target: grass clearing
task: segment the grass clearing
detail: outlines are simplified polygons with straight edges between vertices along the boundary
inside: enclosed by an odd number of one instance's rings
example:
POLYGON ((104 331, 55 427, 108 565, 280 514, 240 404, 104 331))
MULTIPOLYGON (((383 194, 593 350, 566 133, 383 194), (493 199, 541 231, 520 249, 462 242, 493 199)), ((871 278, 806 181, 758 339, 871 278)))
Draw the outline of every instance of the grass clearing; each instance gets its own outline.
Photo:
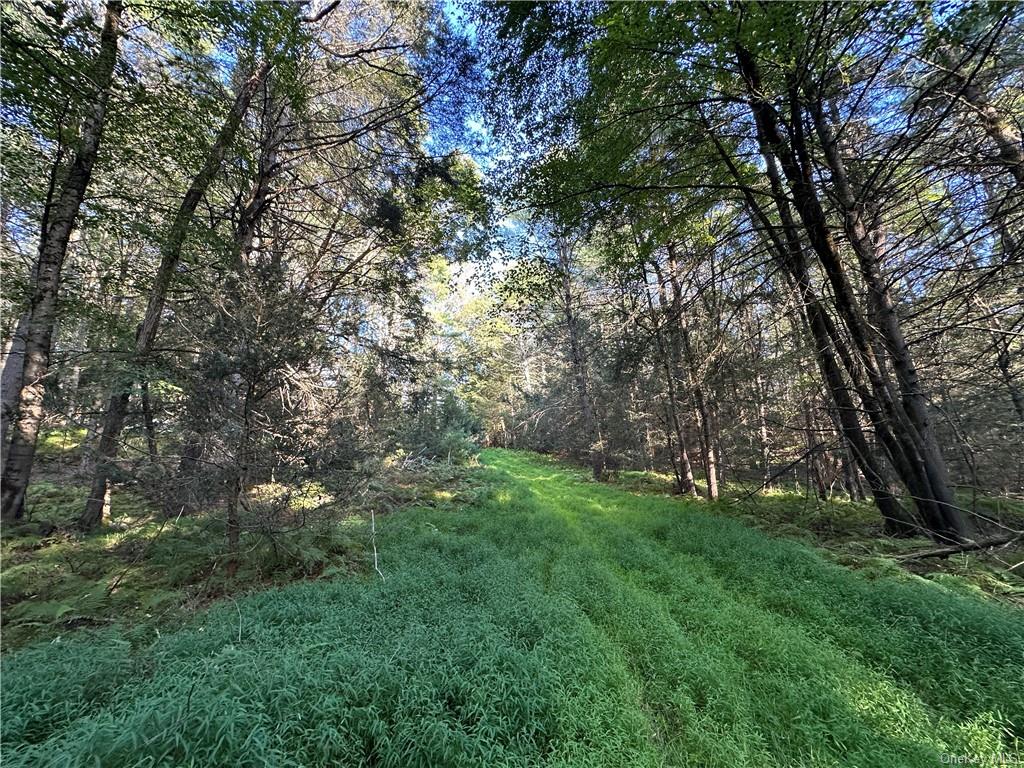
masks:
MULTIPOLYGON (((820 499, 810 490, 792 485, 777 485, 766 492, 755 486, 731 482, 722 484, 722 500, 710 504, 702 499, 690 501, 713 514, 731 517, 771 535, 793 539, 821 547, 826 555, 842 565, 869 573, 885 573, 897 577, 908 571, 961 592, 991 596, 1024 608, 1024 540, 1020 539, 994 549, 961 553, 950 557, 903 561, 902 565, 894 559, 932 548, 936 545, 926 537, 894 538, 884 535, 878 510, 871 501, 856 501, 841 495, 820 499)), ((987 535, 995 536, 1006 531, 1005 525, 1014 530, 1024 529, 1024 501, 964 492, 957 494, 958 504, 987 521, 987 535)), ((611 481, 617 487, 638 493, 673 497, 673 479, 671 475, 656 472, 621 471, 611 481)), ((566 466, 566 471, 583 481, 589 480, 589 472, 566 466)))
POLYGON ((935 767, 943 754, 1019 755, 1024 731, 1024 613, 1003 604, 904 573, 850 572, 800 542, 772 538, 703 506, 588 482, 549 459, 506 451, 485 451, 478 489, 467 499, 441 493, 438 506, 408 508, 377 521, 385 581, 372 574, 300 583, 217 604, 175 632, 158 636, 147 624, 78 633, 12 653, 3 658, 4 766, 343 766, 800 766, 935 767))

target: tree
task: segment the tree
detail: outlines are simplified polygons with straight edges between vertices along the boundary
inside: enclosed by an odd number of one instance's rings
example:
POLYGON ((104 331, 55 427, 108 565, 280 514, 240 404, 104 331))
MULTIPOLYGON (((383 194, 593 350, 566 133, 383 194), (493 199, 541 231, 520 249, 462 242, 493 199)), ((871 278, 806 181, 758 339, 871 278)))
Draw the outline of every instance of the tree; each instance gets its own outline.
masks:
MULTIPOLYGON (((210 148, 203 166, 193 179, 176 213, 161 249, 161 258, 142 322, 138 328, 130 362, 137 364, 143 363, 152 350, 163 311, 168 289, 179 261, 192 218, 199 203, 218 171, 253 96, 270 70, 271 62, 265 59, 255 65, 251 74, 242 85, 224 123, 210 148)), ((98 458, 91 490, 79 523, 84 530, 91 530, 100 524, 107 495, 110 470, 109 462, 115 457, 131 393, 131 383, 121 384, 111 397, 105 414, 97 452, 98 458)))
MULTIPOLYGON (((951 195, 936 194, 937 185, 952 186, 983 164, 1013 171, 1012 124, 1005 117, 1013 75, 993 64, 995 51, 1011 52, 1011 15, 994 8, 964 10, 963 22, 943 20, 966 41, 959 55, 936 64, 934 43, 916 33, 920 11, 907 3, 875 8, 784 3, 769 6, 620 4, 567 8, 530 4, 488 6, 481 15, 485 36, 502 43, 489 58, 495 77, 489 104, 499 130, 511 143, 529 121, 532 143, 508 152, 510 192, 534 208, 590 222, 619 221, 624 207, 661 209, 661 226, 639 225, 656 234, 648 248, 674 251, 657 280, 671 297, 682 295, 672 282, 683 259, 674 230, 704 206, 733 211, 738 227, 693 257, 704 276, 695 288, 695 300, 675 309, 687 373, 673 375, 672 388, 688 390, 694 398, 705 472, 710 482, 721 443, 712 448, 717 398, 709 398, 692 374, 715 366, 719 353, 685 354, 692 317, 706 318, 713 336, 731 332, 716 317, 721 285, 743 306, 764 301, 759 292, 772 285, 769 302, 796 316, 797 334, 811 337, 817 367, 832 402, 822 409, 839 434, 834 466, 856 462, 857 472, 842 469, 852 489, 863 474, 891 533, 925 530, 939 541, 971 538, 971 525, 953 493, 947 452, 942 450, 935 397, 946 386, 933 359, 921 365, 919 312, 979 291, 974 281, 948 295, 939 286, 952 243, 999 241, 1003 254, 1016 248, 1007 205, 990 205, 988 216, 966 223, 951 195), (958 141, 977 125, 995 151, 995 158, 942 165, 944 141, 958 141), (895 476, 904 486, 917 514, 913 520, 890 487, 895 476), (748 250, 726 267, 720 254, 735 241, 748 250), (944 93, 941 109, 923 110, 921 105, 944 93), (967 104, 967 121, 951 105, 967 104), (992 90, 981 93, 979 71, 992 90)), ((804 463, 820 492, 826 491, 821 419, 802 407, 806 447, 796 463, 804 463)), ((986 280, 1010 280, 1012 258, 986 267, 986 280)), ((770 439, 762 406, 757 440, 763 448, 770 439)), ((732 356, 747 344, 739 339, 725 347, 732 356)), ((948 335, 960 326, 946 324, 936 331, 948 335)), ((984 141, 962 143, 984 153, 984 141)))
POLYGON ((123 2, 111 0, 106 4, 98 51, 92 70, 88 104, 72 162, 64 175, 56 163, 51 174, 51 187, 41 223, 38 257, 32 269, 33 287, 25 322, 19 324, 13 344, 23 345, 23 351, 8 354, 4 367, 12 366, 12 374, 7 377, 2 418, 4 423, 0 436, 6 449, 3 475, 2 514, 5 519, 17 519, 23 516, 25 493, 30 477, 43 410, 43 381, 48 371, 61 277, 71 235, 90 181, 102 140, 117 58, 123 2), (6 445, 8 421, 14 422, 10 445, 6 445))

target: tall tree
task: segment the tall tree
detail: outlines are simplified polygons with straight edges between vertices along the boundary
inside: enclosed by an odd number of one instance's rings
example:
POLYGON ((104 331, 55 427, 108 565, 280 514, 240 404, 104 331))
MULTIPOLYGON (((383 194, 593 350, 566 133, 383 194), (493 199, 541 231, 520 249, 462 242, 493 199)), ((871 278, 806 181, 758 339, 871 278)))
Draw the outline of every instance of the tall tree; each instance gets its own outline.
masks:
POLYGON ((53 195, 45 210, 40 231, 38 257, 32 271, 32 291, 25 322, 16 335, 15 342, 24 345, 21 361, 17 355, 8 355, 7 364, 22 367, 20 375, 15 370, 5 383, 10 389, 6 394, 12 401, 9 406, 5 401, 2 417, 6 427, 9 420, 14 422, 3 470, 2 515, 5 519, 18 519, 23 515, 25 495, 31 472, 43 411, 44 379, 48 370, 62 274, 70 239, 91 179, 103 136, 116 65, 123 4, 120 0, 110 0, 106 3, 98 53, 92 69, 90 98, 72 161, 58 186, 56 180, 62 173, 55 168, 53 195))
MULTIPOLYGON (((129 362, 136 366, 144 364, 153 348, 170 285, 175 273, 195 211, 219 170, 252 98, 262 85, 271 68, 271 61, 265 58, 254 66, 252 72, 243 82, 223 124, 208 152, 204 163, 193 179, 175 214, 161 248, 161 259, 150 293, 144 317, 137 331, 129 362)), ((79 524, 84 530, 91 530, 100 524, 108 492, 112 460, 116 456, 132 389, 130 380, 118 385, 107 406, 100 435, 94 479, 79 524)))
MULTIPOLYGON (((596 230, 627 205, 664 207, 671 226, 704 205, 742 207, 739 228, 696 259, 703 276, 696 290, 702 301, 712 301, 720 284, 741 304, 766 302, 765 287, 797 301, 766 299, 769 304, 796 315, 796 327, 809 336, 841 438, 829 461, 817 436, 830 430, 805 401, 796 412, 807 440, 802 462, 821 491, 830 466, 844 466, 850 488, 858 485, 844 457, 848 451, 870 487, 890 533, 924 530, 939 540, 963 541, 975 534, 955 496, 935 396, 946 387, 943 375, 919 339, 952 334, 967 317, 928 328, 921 316, 958 301, 978 301, 984 283, 1011 281, 1019 212, 997 191, 994 204, 965 216, 955 201, 980 166, 1000 170, 994 189, 1015 185, 1012 122, 1012 67, 994 64, 996 51, 1014 56, 1011 15, 996 6, 964 8, 958 35, 969 40, 955 56, 936 52, 918 32, 919 10, 909 3, 860 9, 834 4, 621 4, 562 7, 528 4, 487 6, 482 15, 484 35, 503 43, 488 50, 496 82, 488 100, 499 131, 516 149, 507 155, 509 186, 532 207, 584 220, 596 230), (963 242, 975 243, 979 280, 947 263, 963 242), (729 275, 716 279, 721 248, 743 243, 729 275), (890 487, 894 476, 903 484, 918 517, 912 520, 890 487), (945 146, 959 143, 953 162, 944 162, 945 146), (961 281, 951 292, 941 277, 949 273, 961 281), (530 142, 517 141, 529 127, 530 142), (972 139, 975 126, 985 142, 972 139)), ((712 475, 714 411, 723 405, 684 381, 697 406, 705 473, 712 475)), ((713 307, 693 307, 688 316, 704 317, 715 334, 730 332, 714 319, 713 307)), ((691 376, 709 361, 694 353, 686 365, 691 376)), ((760 409, 757 443, 766 445, 766 414, 760 409)), ((675 245, 668 226, 658 246, 675 245)), ((726 343, 733 355, 747 345, 726 343)), ((995 346, 992 360, 1006 362, 995 346)))

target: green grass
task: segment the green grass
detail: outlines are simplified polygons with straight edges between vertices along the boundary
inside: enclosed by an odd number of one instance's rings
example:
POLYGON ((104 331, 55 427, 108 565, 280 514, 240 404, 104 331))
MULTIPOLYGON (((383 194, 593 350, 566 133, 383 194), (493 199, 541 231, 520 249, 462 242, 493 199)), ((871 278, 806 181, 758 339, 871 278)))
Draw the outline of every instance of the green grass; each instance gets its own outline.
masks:
POLYGON ((369 506, 388 511, 413 505, 445 510, 472 500, 479 491, 472 470, 443 464, 415 470, 384 470, 371 478, 365 494, 339 501, 316 482, 293 487, 270 483, 251 489, 250 506, 256 513, 269 515, 267 504, 285 504, 293 519, 278 521, 288 531, 270 536, 255 530, 242 530, 236 575, 229 577, 224 566, 227 558, 223 505, 214 503, 196 513, 167 519, 146 498, 121 487, 112 492, 109 518, 99 530, 84 537, 74 528, 89 489, 72 475, 35 480, 29 487, 27 506, 30 519, 19 525, 5 525, 0 546, 3 617, 2 646, 5 652, 42 639, 55 640, 80 627, 146 623, 168 630, 214 599, 299 580, 353 573, 366 566, 365 550, 369 542, 369 506))
MULTIPOLYGON (((729 482, 722 485, 722 499, 714 503, 696 501, 708 512, 733 518, 773 536, 783 536, 821 547, 826 556, 847 567, 899 576, 906 569, 953 589, 996 598, 1024 608, 1024 570, 1018 567, 1024 558, 1024 541, 1018 541, 994 550, 971 551, 946 558, 907 560, 901 565, 894 558, 933 548, 935 544, 926 537, 894 538, 885 535, 879 513, 872 501, 854 501, 841 493, 821 500, 813 493, 790 484, 759 492, 755 486, 729 482)), ((999 521, 1001 525, 988 525, 987 536, 1024 528, 1024 502, 1009 497, 974 495, 968 493, 957 493, 958 503, 966 510, 975 511, 983 517, 999 521)), ((648 471, 621 471, 610 481, 617 487, 644 494, 673 495, 672 475, 648 471)), ((590 473, 568 466, 567 470, 581 479, 587 479, 590 473)), ((909 507, 913 503, 905 498, 904 503, 909 507)))
POLYGON ((857 573, 830 562, 802 543, 775 538, 691 504, 583 481, 554 462, 523 454, 487 450, 483 478, 489 489, 471 502, 411 509, 378 519, 378 543, 386 582, 374 574, 301 583, 219 604, 177 632, 159 636, 147 626, 82 633, 15 652, 4 658, 2 740, 5 766, 604 766, 823 766, 877 768, 941 765, 942 754, 1018 754, 1024 721, 1024 613, 914 576, 857 573))
MULTIPOLYGON (((83 537, 73 527, 87 497, 88 487, 65 480, 59 483, 39 479, 30 485, 27 506, 33 519, 19 526, 6 526, 0 548, 2 558, 3 650, 9 650, 37 640, 59 638, 71 629, 116 623, 179 622, 195 607, 222 595, 332 572, 351 572, 354 558, 362 552, 366 523, 360 516, 315 519, 298 531, 273 540, 253 532, 243 533, 237 575, 228 579, 224 566, 226 553, 223 511, 216 508, 188 516, 165 518, 146 499, 121 488, 112 493, 109 519, 99 531, 83 537)), ((293 498, 296 509, 309 506, 309 495, 293 498)))

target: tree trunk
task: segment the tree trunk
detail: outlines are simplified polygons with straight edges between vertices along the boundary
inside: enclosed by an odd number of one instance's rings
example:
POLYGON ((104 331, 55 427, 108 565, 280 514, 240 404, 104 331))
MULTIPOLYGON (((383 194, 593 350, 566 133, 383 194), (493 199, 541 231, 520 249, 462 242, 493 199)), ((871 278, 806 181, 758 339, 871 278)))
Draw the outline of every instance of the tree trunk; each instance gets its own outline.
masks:
POLYGON ((829 324, 825 310, 810 285, 808 276, 801 261, 791 265, 793 278, 801 298, 801 302, 814 344, 819 369, 836 406, 836 411, 841 431, 871 490, 874 501, 882 515, 887 533, 894 535, 908 535, 917 531, 917 525, 889 490, 882 465, 870 447, 861 427, 858 408, 854 402, 833 350, 836 343, 829 331, 829 324))
MULTIPOLYGON (((799 300, 796 304, 805 320, 814 344, 815 356, 824 381, 835 403, 841 430, 871 490, 874 501, 884 520, 886 531, 894 535, 910 535, 920 528, 889 490, 881 463, 870 448, 861 428, 858 409, 850 391, 855 391, 861 396, 876 431, 887 447, 895 450, 895 442, 888 433, 888 427, 868 392, 857 382, 859 372, 822 303, 812 287, 799 235, 770 150, 759 135, 775 207, 780 218, 783 238, 779 237, 774 226, 747 185, 741 187, 748 209, 772 245, 772 251, 783 275, 796 288, 799 300), (854 383, 852 390, 843 377, 837 354, 854 383)), ((721 157, 737 181, 742 181, 743 176, 729 154, 712 134, 721 157)))
POLYGON ((843 476, 843 482, 844 488, 851 500, 860 501, 864 501, 866 497, 857 469, 856 463, 850 450, 844 440, 844 446, 841 457, 841 468, 843 476))
POLYGON ((998 350, 997 357, 997 366, 1004 384, 1007 388, 1019 424, 1024 426, 1024 394, 1011 370, 1011 359, 1008 338, 1003 334, 997 341, 998 350))
POLYGON ((711 417, 704 396, 702 387, 698 385, 694 387, 694 399, 700 430, 700 443, 702 458, 706 476, 707 486, 706 496, 710 500, 717 500, 719 495, 717 462, 711 417))
POLYGON ((772 485, 771 464, 771 443, 767 417, 765 386, 762 375, 758 372, 755 377, 756 414, 758 423, 758 434, 762 480, 762 488, 766 490, 771 489, 772 485))
MULTIPOLYGON (((649 292, 645 289, 655 340, 666 381, 667 397, 666 409, 670 427, 676 438, 675 447, 670 449, 676 482, 676 492, 680 494, 696 496, 697 492, 680 410, 681 401, 677 394, 676 380, 680 365, 680 353, 677 333, 673 333, 667 349, 662 332, 662 324, 657 315, 649 292)), ((662 313, 666 308, 666 301, 663 277, 656 262, 655 266, 658 282, 658 295, 662 313)), ((647 281, 646 270, 644 277, 645 286, 647 281)))
POLYGON ((20 316, 13 334, 5 346, 2 374, 0 381, 0 397, 2 401, 0 419, 0 446, 6 455, 11 425, 16 417, 18 401, 22 387, 24 367, 26 334, 30 319, 30 312, 24 312, 20 316))
MULTIPOLYGON (((996 146, 1000 163, 1012 178, 1018 190, 1024 190, 1024 144, 1020 133, 1009 119, 1003 116, 989 100, 986 95, 973 79, 965 77, 961 51, 957 45, 945 42, 937 47, 936 52, 954 82, 959 88, 959 93, 949 95, 951 99, 962 98, 973 110, 986 133, 996 146)), ((929 10, 924 20, 926 25, 933 26, 934 21, 929 10)))
POLYGON ((62 272, 70 238, 90 181, 102 138, 117 56, 120 20, 123 5, 121 0, 109 0, 106 6, 99 51, 93 67, 92 81, 96 89, 95 100, 82 125, 80 143, 56 201, 48 211, 40 237, 38 259, 33 272, 34 284, 24 334, 24 358, 20 379, 12 372, 13 381, 21 384, 8 417, 13 416, 12 432, 3 471, 2 512, 3 519, 17 519, 23 516, 24 500, 34 459, 39 428, 43 417, 44 380, 48 370, 62 272))
POLYGON ((803 407, 805 423, 805 436, 807 448, 806 464, 807 468, 807 485, 814 488, 819 499, 824 500, 828 498, 828 491, 822 466, 821 444, 818 438, 817 423, 812 405, 812 398, 806 398, 803 403, 803 407))
POLYGON ((687 379, 695 402, 702 462, 706 479, 706 495, 709 500, 716 500, 719 495, 717 461, 713 436, 714 432, 710 410, 704 396, 703 386, 693 373, 698 367, 691 344, 686 315, 683 309, 683 293, 678 275, 679 265, 675 250, 675 243, 670 241, 666 245, 669 262, 669 281, 672 291, 671 312, 675 330, 673 338, 677 347, 676 355, 681 369, 684 358, 688 369, 687 379))
POLYGON ((247 483, 245 467, 238 467, 235 471, 231 485, 227 507, 226 524, 226 533, 228 552, 228 559, 226 563, 226 573, 229 578, 233 578, 237 574, 241 526, 240 512, 247 483))
MULTIPOLYGON (((961 541, 969 532, 967 521, 956 504, 950 487, 946 463, 934 435, 922 386, 888 286, 881 273, 880 254, 885 235, 876 228, 874 234, 866 220, 864 200, 859 199, 847 174, 844 161, 830 124, 826 121, 821 106, 812 93, 810 114, 832 175, 833 187, 844 214, 844 229, 858 260, 868 293, 874 328, 880 335, 896 375, 909 435, 918 450, 919 462, 939 512, 937 533, 961 541)), ((791 100, 796 110, 795 93, 791 100)))
POLYGON ((143 415, 144 427, 146 435, 148 455, 151 463, 156 464, 158 460, 158 452, 154 419, 149 391, 149 386, 147 381, 144 380, 140 382, 140 396, 143 415))
POLYGON ((889 490, 882 464, 870 448, 861 426, 858 409, 842 372, 845 368, 876 432, 897 467, 904 466, 902 449, 891 434, 889 424, 867 386, 860 379, 860 372, 820 298, 812 288, 808 268, 792 214, 783 192, 774 159, 770 154, 765 154, 766 166, 776 205, 786 238, 785 242, 773 238, 780 265, 795 287, 798 295, 797 305, 801 310, 815 345, 816 356, 823 378, 836 406, 842 432, 871 489, 874 500, 883 517, 886 531, 892 535, 910 535, 918 531, 918 525, 889 490))
POLYGON ((241 528, 240 509, 245 505, 245 494, 247 493, 251 466, 252 442, 252 428, 251 409, 253 404, 254 392, 251 382, 247 387, 243 398, 242 409, 242 428, 236 458, 236 465, 233 475, 227 510, 226 529, 229 557, 226 568, 228 577, 234 577, 237 571, 241 528))
POLYGON ((240 535, 240 521, 239 508, 244 485, 240 474, 233 479, 227 507, 226 524, 227 543, 229 555, 226 565, 227 577, 232 578, 236 575, 239 566, 238 558, 240 535))
POLYGON ((605 476, 605 456, 596 414, 587 379, 586 361, 579 325, 579 319, 574 307, 574 296, 572 287, 570 270, 572 257, 567 243, 559 239, 556 245, 559 261, 559 270, 562 283, 561 303, 569 342, 569 359, 585 433, 589 442, 589 457, 594 480, 603 480, 605 476))
POLYGON ((66 382, 62 383, 62 398, 68 413, 79 415, 83 409, 79 407, 79 391, 81 379, 83 354, 88 347, 88 324, 83 320, 78 323, 72 342, 74 346, 72 350, 74 358, 70 373, 66 382))
MULTIPOLYGON (((690 380, 699 430, 699 440, 702 463, 705 471, 706 485, 706 495, 709 500, 716 500, 719 496, 718 468, 711 410, 706 400, 703 385, 690 374, 690 380)), ((684 313, 679 311, 677 318, 683 354, 691 371, 697 370, 697 365, 690 339, 689 330, 684 313)), ((674 286, 674 292, 679 293, 678 286, 674 286)))
MULTIPOLYGON (((253 96, 262 85, 271 67, 270 61, 262 61, 241 88, 228 115, 209 152, 202 168, 192 181, 180 205, 161 249, 161 260, 151 292, 143 320, 137 332, 134 348, 130 357, 135 366, 143 364, 151 353, 166 300, 167 292, 180 259, 183 246, 196 208, 217 174, 253 96)), ((90 530, 102 523, 102 507, 99 501, 105 495, 130 396, 130 382, 126 381, 116 387, 104 416, 102 433, 97 453, 97 464, 90 494, 79 522, 81 529, 90 530)))
POLYGON ((979 88, 971 82, 963 90, 964 99, 975 109, 987 134, 997 146, 1000 160, 1008 173, 1013 179, 1018 191, 1024 191, 1024 153, 1022 153, 1022 139, 1020 134, 1009 120, 1003 117, 993 105, 989 103, 979 88))
MULTIPOLYGON (((875 349, 873 330, 861 314, 813 184, 812 168, 803 133, 803 121, 792 87, 790 93, 792 119, 787 132, 796 150, 791 149, 779 129, 775 109, 763 96, 757 68, 749 52, 737 45, 737 62, 747 85, 751 108, 766 162, 772 165, 778 157, 809 241, 833 289, 835 305, 850 334, 858 353, 860 367, 870 380, 872 392, 865 404, 877 429, 892 427, 892 440, 882 440, 910 491, 931 535, 939 540, 961 540, 967 533, 966 520, 952 502, 944 462, 931 437, 919 384, 894 312, 887 312, 879 288, 868 265, 862 264, 862 271, 869 282, 882 331, 901 385, 899 395, 895 392, 875 349)), ((854 243, 858 258, 863 254, 862 244, 854 243)))

